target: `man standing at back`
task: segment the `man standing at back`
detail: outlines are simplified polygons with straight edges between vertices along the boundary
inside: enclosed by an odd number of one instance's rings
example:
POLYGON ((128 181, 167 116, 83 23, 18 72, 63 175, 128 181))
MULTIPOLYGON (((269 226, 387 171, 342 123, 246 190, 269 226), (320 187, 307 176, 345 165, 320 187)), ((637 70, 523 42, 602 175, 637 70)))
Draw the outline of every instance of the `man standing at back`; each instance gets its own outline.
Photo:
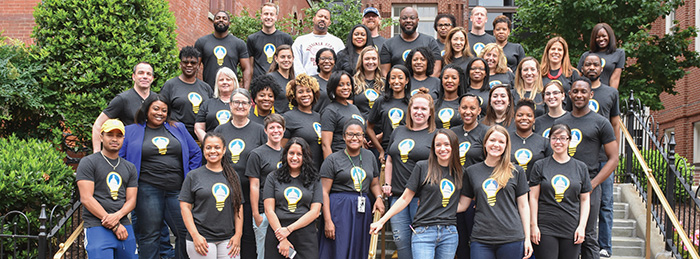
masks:
POLYGON ((417 32, 417 28, 419 20, 417 11, 411 7, 406 7, 401 10, 399 18, 401 33, 387 40, 380 51, 380 59, 381 63, 380 67, 385 76, 393 66, 399 64, 404 65, 408 54, 413 49, 424 46, 430 49, 435 59, 435 63, 433 76, 438 77, 441 71, 441 56, 437 41, 433 37, 417 32))
POLYGON ((262 5, 261 14, 261 18, 263 26, 261 30, 247 37, 247 46, 250 57, 250 63, 253 64, 254 70, 253 77, 258 77, 267 73, 272 62, 273 58, 278 46, 286 44, 287 45, 292 45, 293 41, 292 37, 286 33, 276 29, 276 24, 279 9, 277 5, 273 3, 266 3, 262 5))
POLYGON ((362 24, 366 26, 370 30, 372 39, 378 51, 381 50, 384 43, 387 39, 379 35, 379 29, 381 22, 381 17, 379 11, 374 7, 366 7, 363 12, 362 24))
POLYGON ((331 22, 331 14, 329 10, 321 7, 315 14, 313 18, 313 29, 312 33, 300 36, 295 40, 292 46, 292 49, 294 57, 294 70, 296 75, 303 73, 305 73, 310 76, 318 75, 317 67, 315 59, 317 51, 323 48, 329 48, 337 53, 341 50, 345 48, 344 42, 337 37, 327 32, 331 22))
POLYGON ((203 70, 203 79, 213 90, 216 82, 216 74, 221 67, 228 67, 236 73, 239 63, 243 72, 243 77, 242 84, 244 88, 248 89, 253 74, 246 45, 242 40, 229 33, 230 18, 227 12, 223 11, 218 11, 215 15, 213 25, 215 30, 214 33, 201 37, 195 42, 195 46, 200 52, 202 56, 203 70))
POLYGON ((487 9, 482 6, 475 6, 471 12, 470 19, 472 26, 470 32, 468 36, 468 40, 470 45, 470 49, 475 56, 479 55, 485 46, 487 44, 496 42, 496 38, 491 35, 486 33, 485 28, 486 24, 488 20, 487 13, 487 9))

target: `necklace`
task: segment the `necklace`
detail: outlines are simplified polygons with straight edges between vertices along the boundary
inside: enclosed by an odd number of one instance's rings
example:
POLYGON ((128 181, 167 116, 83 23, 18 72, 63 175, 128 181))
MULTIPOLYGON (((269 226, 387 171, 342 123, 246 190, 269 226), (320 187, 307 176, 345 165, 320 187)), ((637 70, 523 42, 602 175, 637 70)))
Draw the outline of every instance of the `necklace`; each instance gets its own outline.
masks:
POLYGON ((550 70, 550 71, 547 75, 548 78, 552 80, 553 80, 560 77, 562 73, 563 69, 561 68, 557 70, 559 71, 558 72, 556 76, 552 76, 551 74, 552 70, 550 70))
POLYGON ((119 166, 120 162, 120 157, 118 157, 117 162, 117 164, 116 165, 112 165, 112 164, 101 151, 100 153, 105 160, 113 169, 113 171, 116 171, 116 168, 119 166))
POLYGON ((526 143, 526 139, 530 137, 533 133, 531 131, 530 134, 526 137, 525 138, 521 137, 516 131, 515 135, 519 137, 522 141, 523 145, 527 144, 526 143))

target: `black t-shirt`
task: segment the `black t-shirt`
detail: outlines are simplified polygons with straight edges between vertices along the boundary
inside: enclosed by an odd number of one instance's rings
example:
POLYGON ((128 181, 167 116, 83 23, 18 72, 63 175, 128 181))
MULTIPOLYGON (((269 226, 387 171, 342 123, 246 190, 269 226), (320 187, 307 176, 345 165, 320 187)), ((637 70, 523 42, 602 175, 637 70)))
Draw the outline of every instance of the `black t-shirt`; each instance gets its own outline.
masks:
POLYGON ((357 63, 359 56, 360 55, 353 50, 347 48, 337 53, 337 61, 334 68, 334 71, 345 71, 349 73, 349 74, 354 76, 357 63))
POLYGON ((502 244, 520 241, 524 240, 524 233, 520 215, 518 209, 517 198, 528 193, 529 189, 525 174, 519 166, 514 166, 517 168, 512 171, 513 177, 510 178, 505 186, 498 186, 498 183, 491 177, 494 167, 489 167, 483 162, 470 166, 466 170, 462 191, 462 195, 474 199, 479 206, 476 206, 476 210, 474 218, 474 225, 471 237, 471 240, 486 244, 502 244))
POLYGON ((304 187, 303 182, 298 178, 291 178, 290 183, 283 183, 278 180, 276 174, 280 173, 278 169, 267 177, 263 195, 264 199, 275 199, 275 213, 279 220, 294 220, 299 218, 309 211, 312 203, 323 203, 323 198, 322 187, 320 181, 315 182, 308 187, 304 187))
POLYGON ((402 99, 389 98, 388 100, 383 97, 377 100, 370 113, 368 120, 376 125, 380 125, 381 130, 384 134, 381 143, 382 147, 386 150, 389 143, 389 138, 391 135, 393 130, 401 125, 405 125, 405 118, 407 115, 408 104, 402 99))
POLYGON ((524 139, 517 134, 516 131, 510 131, 511 143, 511 162, 520 166, 524 169, 528 180, 530 179, 533 164, 537 161, 548 156, 552 156, 552 152, 549 141, 540 135, 534 133, 524 139))
POLYGON ((245 175, 245 168, 248 157, 251 151, 260 146, 266 143, 267 139, 262 125, 250 121, 248 124, 241 128, 234 127, 232 123, 228 123, 218 126, 214 131, 222 134, 224 137, 226 145, 225 159, 231 162, 234 169, 241 180, 244 201, 249 201, 250 187, 249 180, 245 175))
POLYGON ((519 95, 517 90, 513 89, 512 94, 514 101, 516 105, 520 99, 525 98, 533 100, 535 104, 535 109, 534 113, 535 117, 542 116, 545 112, 545 106, 543 99, 542 93, 533 94, 532 91, 525 91, 524 96, 519 95))
MULTIPOLYGON (((76 173, 76 181, 85 180, 94 182, 93 197, 107 213, 115 213, 123 207, 126 201, 126 188, 137 187, 138 178, 135 166, 130 162, 123 158, 111 159, 103 157, 102 153, 96 153, 87 156, 80 160, 76 173)), ((82 213, 86 228, 101 226, 101 219, 96 217, 83 205, 82 213)), ((118 221, 123 225, 130 225, 131 221, 125 216, 118 221)))
MULTIPOLYGON (((204 166, 189 172, 182 185, 178 200, 192 204, 192 216, 198 232, 209 242, 217 242, 229 239, 234 235, 235 226, 234 221, 235 216, 231 192, 232 188, 222 171, 218 172, 213 172, 204 166)), ((192 241, 192 237, 188 231, 186 239, 192 241)), ((242 189, 239 185, 238 190, 242 189)))
POLYGON ((498 73, 489 76, 489 87, 492 88, 496 85, 499 84, 505 84, 510 86, 509 90, 510 89, 513 89, 515 80, 515 75, 511 72, 509 71, 505 73, 498 73))
MULTIPOLYGON (((614 70, 618 68, 623 69, 626 63, 626 55, 623 49, 618 48, 614 52, 609 54, 605 51, 595 52, 601 59, 601 66, 604 68, 600 76, 601 81, 603 84, 610 85, 610 78, 614 71, 614 70)), ((590 51, 587 51, 582 54, 577 67, 580 71, 581 70, 586 57, 590 54, 590 51)))
POLYGON ((350 103, 346 105, 333 101, 321 111, 321 127, 322 131, 328 131, 333 133, 331 148, 333 153, 346 147, 343 137, 343 129, 346 122, 350 119, 354 118, 364 123, 364 119, 356 106, 350 103))
POLYGON ((283 77, 277 70, 272 72, 268 73, 275 81, 279 85, 278 93, 275 94, 275 99, 274 103, 275 111, 279 113, 283 113, 291 109, 290 104, 286 96, 286 86, 290 80, 294 78, 290 77, 289 79, 283 77))
POLYGON ((445 101, 443 100, 439 107, 436 107, 435 117, 435 121, 437 128, 441 128, 450 129, 451 127, 462 126, 463 122, 459 113, 459 98, 451 101, 445 101))
POLYGON ((194 124, 196 120, 196 116, 202 104, 213 96, 212 88, 203 81, 196 79, 195 83, 189 84, 182 81, 178 76, 167 81, 164 85, 160 93, 167 100, 170 102, 171 112, 172 119, 183 123, 194 139, 198 139, 194 133, 194 124))
MULTIPOLYGON (((448 167, 440 167, 441 180, 437 183, 430 184, 426 183, 427 176, 429 168, 427 159, 418 162, 406 184, 406 188, 414 191, 421 202, 417 209, 412 225, 421 227, 437 225, 456 225, 456 216, 461 190, 457 188, 454 177, 450 173, 448 167)), ((459 173, 463 173, 463 169, 459 167, 459 173)))
MULTIPOLYGON (((137 113, 145 99, 143 99, 133 88, 119 94, 114 98, 110 102, 103 112, 107 117, 121 120, 125 125, 129 125, 135 122, 134 118, 136 113, 137 113)), ((157 94, 149 90, 149 97, 157 94)))
POLYGON ((262 200, 263 189, 267 176, 272 172, 281 167, 282 149, 276 150, 266 144, 264 144, 251 151, 248 157, 245 174, 247 177, 258 178, 259 180, 259 194, 258 198, 259 208, 259 213, 264 213, 263 198, 262 200))
MULTIPOLYGON (((461 71, 467 71, 467 67, 469 62, 474 59, 474 57, 466 56, 461 56, 463 57, 455 58, 450 63, 458 66, 463 70, 461 71)), ((444 64, 443 67, 444 67, 448 64, 444 64)))
POLYGON ((227 34, 224 38, 217 38, 212 34, 208 34, 200 38, 195 42, 195 46, 200 52, 202 56, 203 72, 202 71, 203 80, 212 87, 215 87, 216 78, 216 74, 221 67, 228 67, 236 73, 240 59, 249 58, 249 54, 245 42, 242 40, 231 34, 227 34))
POLYGON ((253 63, 254 71, 253 77, 255 77, 266 74, 273 60, 274 55, 278 47, 285 44, 290 46, 293 44, 293 40, 290 35, 280 30, 276 30, 271 34, 266 34, 261 30, 247 37, 246 43, 248 52, 251 57, 254 57, 254 65, 253 63))
MULTIPOLYGON (((542 81, 543 85, 547 85, 551 81, 555 80, 559 81, 562 85, 565 91, 565 95, 567 96, 565 103, 570 103, 570 100, 568 99, 568 92, 570 91, 572 84, 576 79, 581 78, 580 74, 577 70, 573 69, 570 77, 566 77, 563 72, 560 76, 555 78, 556 79, 551 79, 546 75, 542 77, 542 81)), ((551 70, 549 75, 556 75, 559 73, 559 69, 555 70, 551 70)))
POLYGON ((375 80, 365 80, 367 88, 362 93, 353 95, 353 103, 360 111, 365 119, 368 119, 372 108, 373 108, 375 103, 382 97, 383 93, 375 90, 373 87, 375 80))
POLYGON ((220 125, 225 124, 230 120, 231 116, 230 107, 228 103, 224 103, 220 98, 212 98, 203 102, 198 113, 197 112, 196 122, 205 122, 205 131, 210 132, 220 125))
POLYGON ((180 142, 163 126, 154 129, 147 126, 145 127, 144 140, 142 146, 141 168, 140 173, 139 180, 165 190, 180 190, 181 185, 184 178, 184 174, 182 166, 182 147, 180 142))
POLYGON ((524 49, 520 44, 516 43, 509 42, 503 47, 503 51, 505 56, 507 60, 508 66, 512 71, 516 71, 517 67, 520 62, 526 55, 524 51, 524 49))
POLYGON ((542 234, 562 238, 570 239, 573 235, 578 225, 580 217, 580 194, 589 192, 593 189, 588 176, 588 171, 585 164, 578 160, 572 158, 567 163, 559 163, 550 156, 536 162, 533 167, 530 183, 530 186, 540 186, 540 191, 538 203, 538 225, 542 234))
POLYGON ((571 128, 572 135, 569 146, 569 155, 583 162, 587 165, 590 177, 593 178, 598 174, 599 168, 599 160, 598 155, 601 150, 603 145, 615 141, 614 131, 609 120, 590 110, 587 114, 580 117, 576 117, 569 113, 556 120, 555 124, 561 123, 566 124, 571 128))
POLYGON ((318 75, 312 76, 318 81, 319 85, 319 98, 313 107, 313 110, 320 113, 331 101, 327 93, 327 87, 328 81, 322 78, 318 75))
POLYGON ((375 47, 379 52, 382 49, 383 45, 387 40, 387 39, 379 35, 375 37, 372 37, 373 41, 375 45, 375 47))
MULTIPOLYGON (((537 117, 536 118, 534 126, 534 133, 535 133, 542 136, 543 137, 548 139, 549 137, 550 130, 553 125, 555 120, 561 117, 554 118, 552 117, 547 113, 537 117)), ((568 112, 564 111, 566 112, 561 116, 563 116, 567 114, 568 112)))
POLYGON ((426 79, 421 81, 411 77, 411 86, 410 97, 416 94, 420 88, 427 88, 433 100, 437 100, 440 90, 441 85, 440 84, 440 79, 436 78, 437 77, 428 76, 426 79))
POLYGON ((391 183, 393 195, 400 196, 405 189, 405 185, 414 169, 416 162, 428 159, 431 149, 431 144, 435 130, 431 134, 427 129, 416 131, 409 130, 404 126, 400 126, 392 132, 388 148, 386 152, 392 159, 392 176, 391 183))
POLYGON ((471 165, 484 161, 485 157, 483 149, 483 143, 486 132, 490 127, 480 123, 479 122, 475 128, 468 132, 464 130, 463 125, 452 127, 451 130, 457 135, 459 143, 459 152, 460 162, 465 168, 471 165))
POLYGON ((467 36, 468 37, 469 47, 470 50, 474 56, 478 56, 483 50, 487 44, 496 42, 496 38, 493 36, 487 33, 480 35, 473 34, 472 32, 469 32, 467 36))
POLYGON ((476 95, 479 100, 481 109, 480 118, 484 116, 485 116, 486 109, 488 104, 489 96, 489 92, 488 90, 482 91, 478 89, 474 89, 470 87, 466 87, 466 93, 468 93, 476 95))
POLYGON ((323 160, 323 155, 321 145, 321 116, 316 112, 306 113, 296 109, 295 109, 283 114, 286 124, 286 129, 284 134, 284 138, 289 139, 293 137, 299 137, 305 140, 309 144, 315 167, 319 169, 323 160))
POLYGON ((380 172, 375 157, 371 151, 364 149, 360 149, 360 155, 349 158, 344 149, 333 153, 326 158, 323 163, 320 170, 320 176, 323 178, 333 179, 333 183, 330 191, 331 193, 340 192, 370 193, 370 188, 373 178, 379 177, 380 172))
POLYGON ((431 50, 433 55, 438 61, 440 56, 441 57, 439 48, 437 42, 434 38, 424 34, 420 33, 419 34, 416 39, 410 42, 405 41, 399 34, 387 40, 380 51, 380 63, 385 64, 389 63, 393 66, 399 64, 404 65, 408 54, 413 49, 421 47, 426 47, 431 50))
MULTIPOLYGON (((593 89, 594 96, 589 100, 589 108, 597 113, 601 115, 605 118, 611 119, 616 116, 620 116, 619 103, 619 97, 618 90, 614 88, 603 84, 598 87, 593 89)), ((607 161, 607 157, 605 153, 603 148, 599 154, 600 161, 607 161)))
POLYGON ((264 126, 264 120, 267 116, 260 115, 257 109, 257 105, 253 105, 250 109, 248 118, 253 122, 258 124, 264 126))

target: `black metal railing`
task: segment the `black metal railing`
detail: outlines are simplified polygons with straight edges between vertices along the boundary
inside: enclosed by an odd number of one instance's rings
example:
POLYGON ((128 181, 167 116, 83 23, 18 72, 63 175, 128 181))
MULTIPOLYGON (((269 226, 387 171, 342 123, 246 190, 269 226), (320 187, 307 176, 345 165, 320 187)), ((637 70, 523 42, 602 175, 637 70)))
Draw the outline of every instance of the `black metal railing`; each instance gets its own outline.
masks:
MULTIPOLYGON (((655 222, 664 238, 666 250, 672 252, 675 258, 698 258, 697 249, 700 242, 700 200, 696 192, 692 191, 693 175, 693 170, 684 158, 675 155, 675 134, 659 134, 659 126, 651 115, 634 98, 632 92, 629 99, 625 101, 626 114, 623 120, 625 139, 621 140, 622 153, 617 172, 617 181, 633 183, 647 204, 647 218, 655 222)), ((647 255, 649 252, 649 241, 650 222, 647 222, 647 255)))

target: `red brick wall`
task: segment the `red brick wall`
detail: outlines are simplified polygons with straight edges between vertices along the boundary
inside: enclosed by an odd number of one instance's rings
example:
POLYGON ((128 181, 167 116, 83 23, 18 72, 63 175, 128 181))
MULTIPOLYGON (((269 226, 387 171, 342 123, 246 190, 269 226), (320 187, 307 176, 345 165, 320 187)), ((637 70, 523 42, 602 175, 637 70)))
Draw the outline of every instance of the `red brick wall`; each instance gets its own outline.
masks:
POLYGON ((0 8, 0 31, 4 31, 2 35, 10 38, 19 39, 28 44, 32 44, 34 42, 31 38, 31 32, 34 26, 33 8, 41 1, 39 0, 3 0, 1 2, 2 8, 0 8))
MULTIPOLYGON (((465 1, 453 0, 362 0, 362 5, 363 7, 373 6, 379 10, 382 18, 390 18, 392 14, 392 4, 437 4, 438 8, 438 13, 449 13, 455 16, 457 20, 457 25, 463 27, 468 26, 468 8, 465 1)), ((386 27, 385 29, 380 31, 380 35, 386 38, 391 37, 391 27, 386 27)))
POLYGON ((177 36, 178 48, 194 44, 197 39, 202 36, 213 32, 212 22, 207 18, 210 10, 209 1, 195 0, 170 0, 170 9, 175 15, 178 28, 176 30, 177 36))

